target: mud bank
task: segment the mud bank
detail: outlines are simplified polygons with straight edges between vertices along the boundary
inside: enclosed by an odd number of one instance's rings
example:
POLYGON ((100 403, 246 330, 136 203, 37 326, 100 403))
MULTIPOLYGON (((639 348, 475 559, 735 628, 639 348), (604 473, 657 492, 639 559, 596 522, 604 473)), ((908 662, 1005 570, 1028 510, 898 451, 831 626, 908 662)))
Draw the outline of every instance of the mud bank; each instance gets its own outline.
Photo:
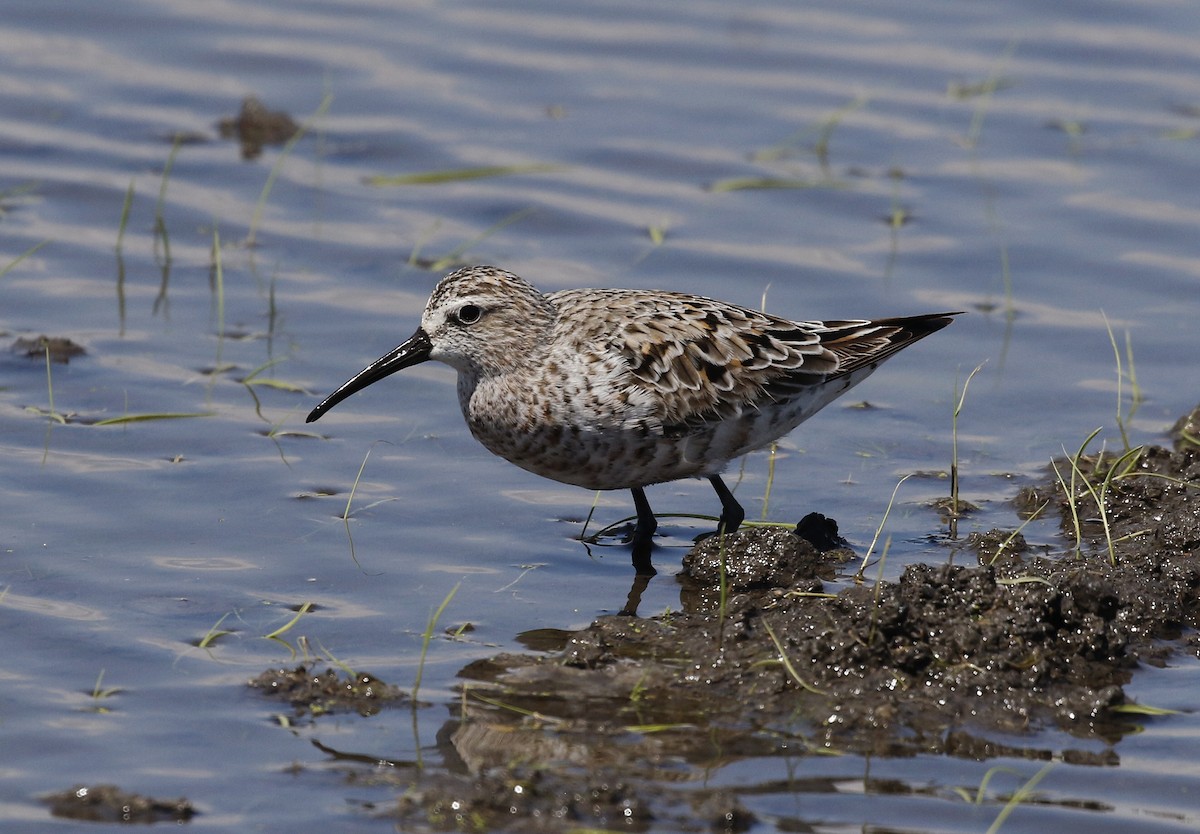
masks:
POLYGON ((1200 449, 1183 428, 1173 450, 1153 446, 1123 458, 1112 454, 1076 460, 1077 482, 1055 480, 1017 496, 1017 512, 1056 512, 1063 528, 1064 554, 1055 558, 1032 553, 1015 531, 993 531, 946 544, 946 563, 910 566, 896 583, 864 582, 831 595, 824 587, 853 557, 824 526, 805 523, 801 530, 819 545, 787 528, 757 528, 700 544, 685 556, 681 612, 650 618, 605 616, 579 632, 557 632, 558 647, 549 653, 497 655, 462 669, 463 696, 438 739, 447 770, 417 773, 406 767, 369 778, 403 785, 402 797, 385 814, 425 829, 551 831, 574 827, 742 831, 755 821, 730 793, 696 789, 718 767, 743 758, 850 753, 896 757, 931 752, 980 760, 1002 755, 1100 765, 1117 763, 1112 743, 1154 717, 1127 699, 1123 687, 1140 664, 1161 664, 1172 652, 1200 650, 1194 631, 1200 619, 1200 449))

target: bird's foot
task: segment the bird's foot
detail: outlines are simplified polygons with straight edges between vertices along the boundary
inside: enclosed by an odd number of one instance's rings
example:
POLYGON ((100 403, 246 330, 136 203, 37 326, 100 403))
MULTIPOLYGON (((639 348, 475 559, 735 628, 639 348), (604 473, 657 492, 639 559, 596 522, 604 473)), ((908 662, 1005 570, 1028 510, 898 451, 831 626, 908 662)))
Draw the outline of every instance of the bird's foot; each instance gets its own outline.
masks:
POLYGON ((718 534, 732 534, 738 530, 744 520, 744 512, 734 514, 730 513, 723 513, 720 518, 717 531, 718 534))

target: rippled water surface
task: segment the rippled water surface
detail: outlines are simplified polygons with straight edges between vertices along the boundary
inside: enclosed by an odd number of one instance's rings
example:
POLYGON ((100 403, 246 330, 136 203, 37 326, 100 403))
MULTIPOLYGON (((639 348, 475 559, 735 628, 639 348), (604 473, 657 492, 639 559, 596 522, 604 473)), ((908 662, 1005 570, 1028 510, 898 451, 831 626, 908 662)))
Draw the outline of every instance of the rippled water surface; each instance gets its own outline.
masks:
MULTIPOLYGON (((631 577, 627 549, 578 543, 593 495, 531 476, 482 450, 462 425, 450 369, 424 365, 371 388, 311 427, 302 419, 318 398, 410 333, 445 262, 496 262, 542 287, 633 286, 700 292, 801 319, 969 310, 782 443, 770 483, 765 452, 730 474, 750 515, 785 521, 819 509, 861 550, 870 542, 898 478, 911 473, 888 520, 890 577, 912 562, 948 559, 943 520, 926 504, 946 494, 955 393, 980 362, 958 425, 964 496, 982 506, 960 532, 1019 524, 1007 500, 1096 427, 1116 443, 1117 371, 1108 325, 1145 398, 1130 426, 1134 442, 1154 442, 1198 397, 1195 351, 1200 210, 1193 176, 1200 158, 1200 9, 1189 3, 671 3, 185 2, 79 3, 7 0, 0 16, 0 270, 0 469, 0 616, 7 639, 0 665, 0 818, 30 832, 63 828, 37 798, 79 783, 111 782, 156 797, 188 796, 201 813, 190 825, 219 830, 390 830, 373 809, 393 801, 397 788, 357 784, 311 740, 382 759, 416 759, 444 768, 436 736, 454 707, 456 671, 540 628, 571 629, 623 606, 631 577), (420 709, 286 728, 245 680, 305 649, 410 686, 430 615, 457 584, 437 630, 472 623, 474 631, 429 645, 420 709), (306 126, 300 141, 247 160, 216 128, 251 93, 306 126), (373 184, 369 178, 488 166, 523 166, 505 175, 421 185, 373 184), (53 366, 6 346, 44 335, 72 340, 87 353, 53 366), (277 639, 265 639, 308 601, 317 606, 277 639), (338 520, 361 468, 349 526, 338 520)), ((814 757, 729 761, 705 783, 739 791, 761 830, 985 831, 1039 763, 1018 758, 881 760, 814 757), (1013 771, 978 806, 963 799, 996 764, 1013 771)), ((1109 766, 1059 762, 1002 831, 1194 831, 1200 824, 1196 663, 1136 672, 1126 692, 1146 704, 1180 710, 1101 750, 1109 766)), ((685 545, 709 523, 669 519, 642 614, 680 606, 674 574, 685 545)), ((715 513, 709 486, 696 480, 651 489, 658 512, 715 513)), ((601 495, 595 515, 601 526, 632 513, 627 492, 601 495)), ((1055 547, 1055 529, 1032 524, 1029 539, 1055 547)), ((1075 742, 1048 733, 1037 746, 1060 750, 1075 742)))

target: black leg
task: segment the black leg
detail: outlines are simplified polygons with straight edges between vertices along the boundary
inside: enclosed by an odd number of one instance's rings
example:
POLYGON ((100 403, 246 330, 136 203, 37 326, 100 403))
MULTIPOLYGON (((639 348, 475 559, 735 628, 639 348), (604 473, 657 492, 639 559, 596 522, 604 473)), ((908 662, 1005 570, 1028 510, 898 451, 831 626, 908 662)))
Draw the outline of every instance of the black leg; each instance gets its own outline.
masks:
POLYGON ((724 483, 719 475, 711 475, 709 479, 721 502, 722 506, 719 531, 728 534, 736 531, 746 516, 744 510, 724 483))
POLYGON ((654 575, 656 572, 651 563, 652 538, 657 528, 657 522, 642 487, 635 487, 631 489, 636 511, 637 520, 632 539, 632 560, 637 574, 654 575))

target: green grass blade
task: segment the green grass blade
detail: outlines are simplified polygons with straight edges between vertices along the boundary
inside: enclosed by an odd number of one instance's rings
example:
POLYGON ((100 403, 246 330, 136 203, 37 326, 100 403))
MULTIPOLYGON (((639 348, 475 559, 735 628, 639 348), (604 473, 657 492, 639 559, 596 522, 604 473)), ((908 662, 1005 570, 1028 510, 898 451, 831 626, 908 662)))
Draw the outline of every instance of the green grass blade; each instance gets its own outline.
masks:
POLYGON ((1053 587, 1052 583, 1048 580, 1042 577, 1034 576, 1022 576, 1014 578, 996 578, 996 584, 1004 586, 1012 586, 1024 584, 1031 584, 1038 583, 1043 584, 1049 587, 1053 587))
POLYGON ((354 497, 372 450, 375 447, 372 445, 365 454, 349 493, 344 511, 341 518, 347 521, 351 518, 350 510, 354 497))
POLYGON ((423 676, 423 671, 429 646, 431 642, 434 630, 439 619, 456 594, 461 585, 461 580, 451 589, 431 616, 422 637, 422 646, 419 658, 417 673, 414 681, 411 699, 415 705, 417 701, 420 686, 423 676))
POLYGON ((398 175, 375 175, 364 179, 365 184, 378 187, 390 186, 430 185, 522 174, 550 172, 562 170, 564 166, 548 164, 526 164, 502 166, 482 166, 398 175))
POLYGON ((20 262, 34 254, 44 246, 51 242, 49 238, 42 241, 30 248, 3 267, 0 267, 0 277, 2 277, 18 265, 20 262))
POLYGON ((1124 449, 1128 450, 1130 446, 1125 419, 1122 412, 1123 406, 1123 384, 1125 375, 1122 365, 1122 356, 1114 332, 1106 314, 1101 309, 1101 314, 1105 324, 1107 333, 1114 356, 1116 368, 1116 423, 1121 436, 1124 449))
POLYGON ((90 425, 97 426, 109 426, 152 421, 211 417, 216 416, 216 412, 208 412, 182 413, 172 413, 168 412, 160 413, 128 414, 96 421, 90 425))
POLYGON ((120 218, 115 247, 117 253, 120 255, 129 217, 131 212, 132 201, 134 196, 134 180, 131 179, 125 195, 120 218))
POLYGON ((258 378, 260 374, 283 361, 283 358, 274 358, 262 364, 253 370, 241 380, 242 384, 248 386, 262 386, 293 393, 304 393, 307 391, 302 386, 282 380, 271 378, 258 378))
POLYGON ((1181 714, 1181 710, 1177 710, 1135 703, 1129 703, 1113 706, 1111 710, 1116 713, 1150 716, 1160 716, 1181 714))
POLYGON ((959 490, 958 419, 964 407, 969 385, 975 375, 979 373, 986 362, 986 360, 974 368, 965 381, 962 390, 952 414, 952 459, 950 473, 951 518, 952 538, 957 535, 957 522, 959 514, 959 490))
POLYGON ((255 207, 252 217, 247 238, 247 245, 254 246, 257 232, 267 200, 284 162, 299 141, 309 130, 314 122, 326 113, 332 102, 333 98, 331 93, 326 92, 313 115, 306 119, 284 145, 268 176, 255 207))
POLYGON ((867 105, 870 100, 869 96, 859 94, 852 100, 817 123, 801 129, 788 138, 776 145, 756 152, 751 157, 753 161, 763 163, 774 162, 783 159, 794 152, 802 141, 812 134, 816 134, 817 138, 813 145, 812 150, 825 166, 829 155, 829 144, 834 132, 847 116, 867 105))
POLYGON ((244 381, 244 384, 251 386, 261 386, 292 393, 305 393, 305 389, 301 386, 295 383, 291 383, 284 380, 272 379, 259 379, 252 381, 244 381))
POLYGON ((814 694, 825 695, 823 691, 804 681, 789 659, 785 649, 778 637, 764 618, 763 624, 777 651, 780 661, 791 678, 804 690, 814 694))
POLYGON ((905 481, 912 477, 911 473, 904 476, 899 480, 894 488, 882 518, 875 532, 873 539, 864 556, 861 565, 854 578, 856 582, 861 582, 866 568, 896 500, 899 489, 905 481))
MULTIPOLYGON (((219 339, 223 339, 225 332, 225 313, 222 253, 219 233, 219 229, 214 223, 212 247, 212 255, 215 283, 217 326, 217 334, 219 339)), ((221 367, 220 350, 218 350, 216 365, 221 367)))
POLYGON ((713 193, 722 193, 743 190, 796 189, 808 189, 820 187, 833 187, 828 183, 796 178, 764 177, 744 177, 742 178, 731 178, 719 180, 710 184, 707 190, 713 193))
POLYGON ((1032 793, 1037 784, 1044 778, 1055 765, 1052 760, 1045 765, 1013 794, 987 830, 987 834, 997 834, 1006 820, 1032 793))
POLYGON ((978 146, 985 120, 991 106, 994 94, 1008 85, 1008 81, 1002 74, 1018 48, 1019 42, 1018 38, 1013 38, 1009 43, 986 80, 978 88, 978 101, 974 109, 964 142, 967 148, 974 148, 978 146))
POLYGON ((965 799, 975 805, 981 805, 986 797, 986 792, 990 782, 995 776, 1001 773, 1007 773, 1020 776, 1019 772, 1011 768, 1002 766, 994 766, 985 773, 974 796, 973 797, 963 789, 956 789, 956 792, 965 799))
POLYGON ((566 723, 563 719, 541 713, 537 711, 512 704, 480 694, 475 689, 464 690, 464 694, 469 694, 471 698, 499 709, 552 725, 560 725, 566 723))
POLYGON ((65 422, 58 416, 54 404, 51 365, 51 359, 49 343, 45 344, 45 360, 47 381, 49 413, 61 422, 65 422))
POLYGON ((439 272, 451 266, 472 247, 506 227, 517 222, 532 213, 534 209, 530 207, 509 214, 496 223, 473 238, 468 239, 441 258, 433 262, 428 266, 431 271, 439 272))
POLYGON ((183 142, 183 133, 176 135, 164 167, 158 196, 156 201, 154 213, 155 251, 157 256, 159 239, 162 243, 162 253, 164 268, 164 277, 166 268, 171 262, 169 238, 164 215, 167 188, 172 169, 183 142))
POLYGON ((300 607, 289 621, 279 628, 265 635, 263 639, 274 639, 285 633, 295 626, 295 625, 301 618, 305 614, 312 608, 313 603, 309 601, 305 601, 300 607))
POLYGON ((221 629, 221 625, 230 615, 230 613, 225 613, 218 620, 198 642, 197 647, 202 649, 206 649, 219 638, 233 633, 232 631, 221 629))

